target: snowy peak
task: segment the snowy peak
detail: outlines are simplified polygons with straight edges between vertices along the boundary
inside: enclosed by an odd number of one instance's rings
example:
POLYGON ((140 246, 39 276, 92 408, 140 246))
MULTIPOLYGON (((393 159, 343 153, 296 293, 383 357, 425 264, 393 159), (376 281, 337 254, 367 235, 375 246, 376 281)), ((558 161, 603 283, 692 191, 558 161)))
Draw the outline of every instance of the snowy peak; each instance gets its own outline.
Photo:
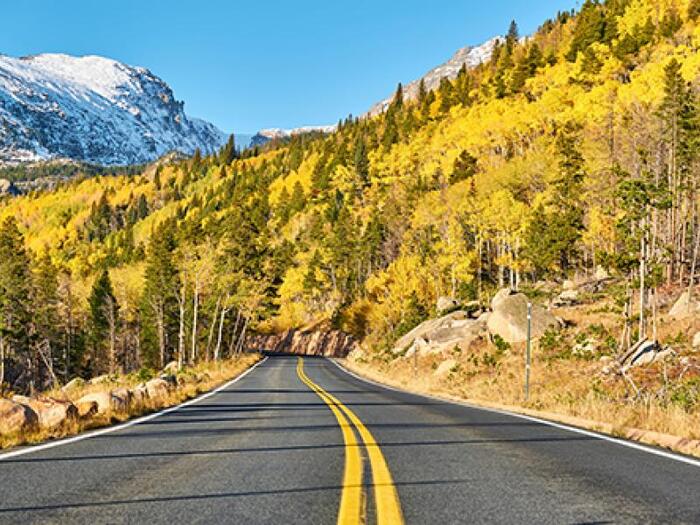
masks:
POLYGON ((61 158, 106 165, 119 165, 143 163, 153 160, 172 150, 191 153, 198 147, 205 152, 214 151, 226 141, 225 135, 212 124, 188 117, 184 112, 184 104, 176 100, 169 85, 145 68, 129 66, 111 59, 97 56, 76 57, 62 54, 44 54, 19 58, 0 55, 0 164, 61 158))
POLYGON ((272 140, 286 138, 301 134, 314 132, 327 133, 331 133, 335 131, 337 127, 336 125, 327 125, 325 126, 307 126, 290 129, 274 128, 263 129, 257 132, 252 138, 250 142, 250 146, 260 146, 272 140))
MULTIPOLYGON (((503 37, 495 37, 476 47, 468 46, 460 49, 446 62, 432 69, 419 79, 415 80, 404 86, 404 96, 409 99, 415 98, 418 94, 420 81, 423 80, 428 91, 435 89, 438 87, 442 78, 455 79, 464 64, 468 68, 473 68, 489 60, 498 40, 502 41, 503 37)), ((386 110, 391 102, 393 97, 389 97, 376 104, 367 112, 371 116, 379 114, 386 110)))

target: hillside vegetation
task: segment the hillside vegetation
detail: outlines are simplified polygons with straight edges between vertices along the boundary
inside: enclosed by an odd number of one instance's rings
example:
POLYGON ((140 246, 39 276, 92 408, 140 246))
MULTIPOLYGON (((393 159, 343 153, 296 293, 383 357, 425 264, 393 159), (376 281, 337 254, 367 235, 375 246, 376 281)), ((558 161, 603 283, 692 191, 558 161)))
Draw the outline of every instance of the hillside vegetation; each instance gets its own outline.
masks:
MULTIPOLYGON (((99 177, 65 184, 54 190, 4 200, 0 206, 0 348, 4 365, 0 381, 14 390, 42 389, 75 376, 161 367, 169 361, 193 362, 235 353, 251 330, 266 332, 301 327, 335 327, 355 335, 374 356, 388 356, 395 340, 435 313, 436 300, 443 295, 486 303, 497 287, 517 288, 594 273, 601 266, 618 279, 607 307, 616 318, 610 352, 619 354, 640 337, 656 335, 658 291, 685 286, 693 293, 700 242, 698 203, 700 2, 696 0, 586 0, 579 13, 560 13, 527 39, 520 39, 514 23, 488 63, 463 72, 434 91, 421 90, 415 100, 404 99, 400 85, 387 112, 371 119, 346 118, 334 133, 293 136, 289 142, 238 153, 231 142, 217 155, 174 163, 129 176, 99 177)), ((696 408, 699 394, 689 394, 688 411, 696 408)))

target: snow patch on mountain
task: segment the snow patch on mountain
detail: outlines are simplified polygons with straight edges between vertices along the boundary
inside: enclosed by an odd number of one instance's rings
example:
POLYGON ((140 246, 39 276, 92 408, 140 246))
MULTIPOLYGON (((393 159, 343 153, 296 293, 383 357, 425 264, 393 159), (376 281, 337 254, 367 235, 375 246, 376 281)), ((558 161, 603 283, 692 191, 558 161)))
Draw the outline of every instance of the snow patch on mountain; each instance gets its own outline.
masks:
MULTIPOLYGON (((432 69, 422 77, 409 83, 403 87, 404 97, 410 99, 417 97, 421 79, 423 80, 428 91, 433 90, 438 88, 442 78, 447 78, 452 79, 456 78, 463 64, 468 68, 473 68, 490 60, 493 51, 498 41, 504 41, 503 37, 498 36, 493 38, 478 46, 467 46, 458 50, 448 61, 432 69)), ((373 116, 384 112, 388 107, 393 99, 393 96, 380 101, 369 110, 368 115, 373 116)))
POLYGON ((328 125, 324 126, 307 126, 290 129, 272 128, 263 129, 257 132, 252 138, 250 144, 251 146, 262 145, 272 140, 288 138, 296 135, 315 132, 326 133, 332 133, 337 129, 337 125, 328 125))
POLYGON ((187 116, 184 112, 184 103, 176 100, 171 89, 165 82, 145 68, 129 66, 111 59, 97 56, 76 57, 63 54, 44 54, 18 58, 0 55, 0 163, 13 163, 64 158, 105 165, 123 165, 149 162, 172 150, 192 154, 197 147, 206 153, 216 151, 226 140, 226 135, 209 122, 187 116))

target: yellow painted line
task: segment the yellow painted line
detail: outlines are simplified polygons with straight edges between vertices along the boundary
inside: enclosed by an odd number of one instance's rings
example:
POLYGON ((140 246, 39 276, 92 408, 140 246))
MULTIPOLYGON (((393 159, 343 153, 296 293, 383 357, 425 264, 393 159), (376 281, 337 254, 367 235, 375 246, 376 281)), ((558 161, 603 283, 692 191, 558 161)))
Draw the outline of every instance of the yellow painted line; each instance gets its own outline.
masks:
POLYGON ((376 507, 377 525, 400 525, 404 524, 399 498, 388 465, 378 444, 371 433, 354 412, 342 403, 335 397, 308 379, 303 371, 303 363, 300 357, 298 369, 312 387, 319 395, 324 394, 326 403, 331 402, 333 407, 339 407, 346 416, 356 427, 366 447, 372 471, 376 507))
POLYGON ((341 411, 321 388, 310 380, 306 375, 303 369, 303 358, 298 358, 297 373, 300 379, 310 388, 327 404, 334 415, 341 429, 345 446, 345 463, 343 479, 343 486, 338 515, 338 525, 357 525, 362 523, 362 464, 359 446, 351 425, 341 411))
POLYGON ((331 394, 327 394, 330 399, 338 405, 357 428, 367 450, 372 470, 374 490, 377 514, 377 525, 400 525, 404 523, 399 498, 388 465, 378 444, 371 433, 356 414, 331 394))

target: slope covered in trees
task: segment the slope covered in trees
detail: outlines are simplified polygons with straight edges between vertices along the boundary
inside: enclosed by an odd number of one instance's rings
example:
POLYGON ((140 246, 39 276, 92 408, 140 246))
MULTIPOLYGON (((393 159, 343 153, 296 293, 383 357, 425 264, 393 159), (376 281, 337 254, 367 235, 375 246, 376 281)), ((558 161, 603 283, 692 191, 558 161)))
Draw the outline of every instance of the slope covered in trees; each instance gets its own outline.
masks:
POLYGON ((344 119, 333 134, 295 135, 289 142, 239 154, 229 145, 218 155, 191 159, 132 176, 98 177, 0 203, 0 341, 5 383, 27 389, 46 386, 52 379, 164 364, 168 360, 197 361, 237 351, 249 330, 275 330, 326 323, 350 332, 379 352, 433 312, 439 295, 482 300, 498 287, 591 272, 601 265, 630 284, 618 307, 639 317, 628 340, 654 328, 642 313, 653 307, 656 288, 669 284, 690 285, 697 271, 700 242, 697 171, 700 132, 697 99, 700 64, 700 3, 696 0, 586 0, 579 13, 561 13, 523 41, 514 23, 488 63, 462 72, 454 81, 444 80, 436 91, 421 89, 417 101, 404 100, 400 85, 387 112, 371 119, 344 119))

